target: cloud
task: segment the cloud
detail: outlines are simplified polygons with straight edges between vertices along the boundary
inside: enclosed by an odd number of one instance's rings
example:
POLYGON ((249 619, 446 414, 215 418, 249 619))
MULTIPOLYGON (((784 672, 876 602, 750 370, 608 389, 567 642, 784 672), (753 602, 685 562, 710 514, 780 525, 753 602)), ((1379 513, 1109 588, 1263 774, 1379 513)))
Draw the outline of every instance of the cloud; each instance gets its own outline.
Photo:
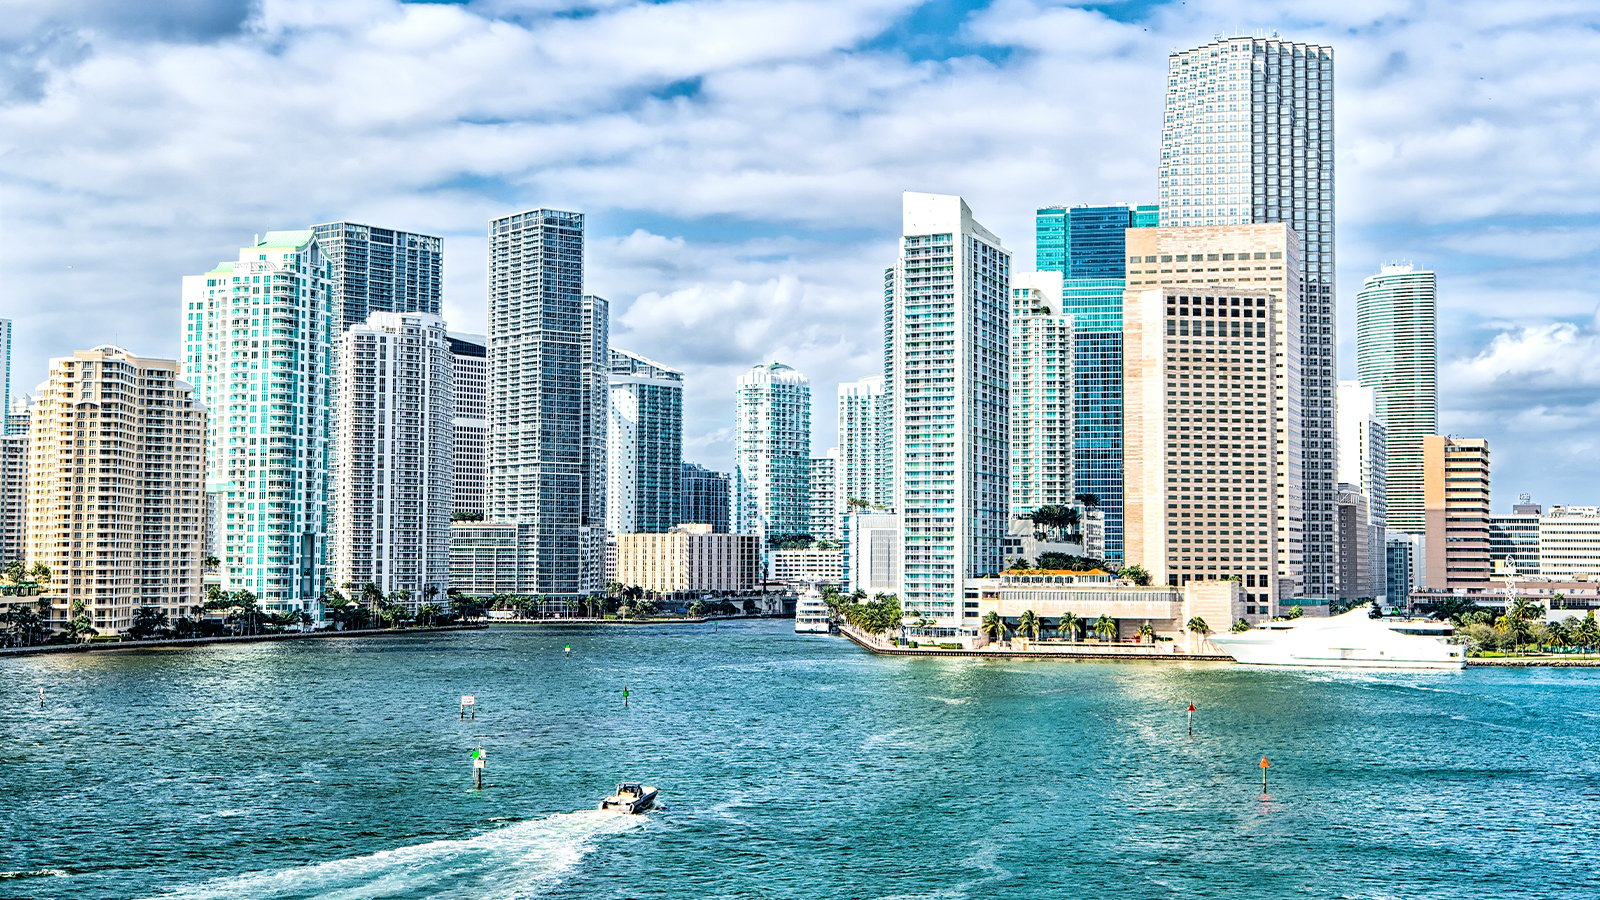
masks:
POLYGON ((901 189, 960 192, 1028 269, 1037 206, 1153 200, 1167 52, 1210 40, 1218 26, 1332 43, 1336 51, 1341 322, 1348 364, 1354 291, 1382 262, 1404 257, 1438 270, 1449 420, 1495 430, 1497 468, 1552 493, 1585 487, 1504 422, 1554 427, 1585 415, 1583 402, 1561 393, 1560 364, 1591 368, 1600 200, 1600 34, 1591 3, 1416 0, 1230 0, 1081 7, 1051 0, 998 0, 955 14, 910 0, 481 0, 465 4, 404 4, 395 0, 123 3, 100 0, 0 4, 0 268, 7 280, 3 314, 17 319, 19 385, 42 378, 45 358, 114 338, 140 352, 176 355, 179 277, 231 256, 256 232, 345 217, 445 236, 446 312, 460 330, 483 330, 486 220, 536 205, 585 210, 589 225, 588 288, 612 299, 618 343, 689 372, 689 437, 706 462, 724 466, 733 377, 750 364, 779 357, 814 378, 819 452, 831 441, 832 382, 869 373, 877 364, 881 269, 893 258, 901 189), (935 20, 947 34, 907 34, 935 20))

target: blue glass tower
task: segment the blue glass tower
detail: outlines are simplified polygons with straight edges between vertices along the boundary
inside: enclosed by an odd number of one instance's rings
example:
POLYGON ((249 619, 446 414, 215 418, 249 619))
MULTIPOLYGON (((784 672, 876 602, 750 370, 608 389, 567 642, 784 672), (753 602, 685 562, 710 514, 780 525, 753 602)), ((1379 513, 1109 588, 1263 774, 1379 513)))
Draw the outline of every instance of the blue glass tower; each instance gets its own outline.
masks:
POLYGON ((1157 206, 1048 207, 1036 210, 1036 269, 1063 273, 1063 310, 1074 314, 1074 374, 1076 380, 1074 406, 1074 465, 1075 493, 1096 495, 1104 518, 1106 557, 1110 561, 1122 562, 1124 553, 1123 470, 1123 361, 1122 306, 1126 272, 1125 231, 1131 227, 1156 227, 1157 206))

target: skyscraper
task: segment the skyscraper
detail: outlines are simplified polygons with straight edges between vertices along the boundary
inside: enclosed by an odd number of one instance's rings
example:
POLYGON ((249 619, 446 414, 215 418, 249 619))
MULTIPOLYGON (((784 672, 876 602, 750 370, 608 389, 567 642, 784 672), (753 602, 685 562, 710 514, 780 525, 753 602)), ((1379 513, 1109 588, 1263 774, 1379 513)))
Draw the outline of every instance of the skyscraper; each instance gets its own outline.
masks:
POLYGON ((727 533, 729 529, 730 497, 730 479, 727 474, 710 470, 697 464, 685 462, 682 468, 680 516, 684 524, 711 524, 715 533, 727 533))
POLYGON ((332 266, 331 295, 336 335, 351 326, 365 321, 373 312, 419 312, 440 315, 442 300, 442 241, 437 237, 348 222, 336 222, 313 226, 313 232, 332 266))
POLYGON ((1387 427, 1389 483, 1389 528, 1408 533, 1421 533, 1425 530, 1422 439, 1438 432, 1438 382, 1435 274, 1406 265, 1384 266, 1378 275, 1367 277, 1356 299, 1357 369, 1361 385, 1375 390, 1378 412, 1387 427))
POLYGON ((216 494, 218 534, 214 535, 223 589, 252 591, 265 610, 312 612, 324 585, 328 562, 331 414, 334 403, 330 266, 311 230, 269 232, 253 246, 242 248, 237 261, 224 261, 207 274, 184 277, 184 375, 207 410, 207 491, 216 494))
POLYGON ((1291 225, 1301 244, 1305 287, 1298 322, 1302 358, 1300 383, 1304 436, 1304 459, 1300 476, 1305 506, 1304 594, 1319 599, 1334 595, 1335 386, 1337 379, 1334 303, 1333 68, 1331 47, 1267 38, 1237 37, 1218 41, 1170 56, 1160 166, 1160 218, 1162 226, 1201 226, 1281 222, 1291 225))
POLYGON ((1074 404, 1073 317, 1061 311, 1061 276, 1055 272, 1018 273, 1013 279, 1010 326, 1010 512, 1013 517, 1024 517, 1042 506, 1073 505, 1073 408, 1074 404))
POLYGON ((614 533, 663 532, 680 523, 682 463, 683 373, 643 357, 615 349, 610 350, 610 391, 608 439, 607 529, 614 533))
POLYGON ((807 533, 810 525, 810 473, 811 395, 809 382, 803 374, 779 362, 755 366, 737 378, 736 395, 734 502, 733 532, 760 535, 765 540, 781 536, 807 533))
POLYGON ((1298 334, 1301 283, 1294 234, 1284 225, 1141 229, 1130 233, 1126 321, 1127 560, 1147 568, 1155 582, 1180 586, 1190 581, 1241 578, 1248 615, 1273 615, 1279 600, 1295 596, 1300 567, 1298 334))
POLYGON ((173 617, 190 614, 200 603, 204 521, 206 410, 179 379, 177 361, 136 357, 117 347, 103 346, 53 360, 33 414, 28 472, 27 560, 50 567, 51 620, 58 625, 81 614, 101 633, 125 631, 140 606, 157 606, 173 617))
POLYGON ((11 410, 11 401, 13 322, 7 318, 0 318, 0 415, 8 415, 11 410))
POLYGON ((29 437, 26 431, 0 435, 0 565, 23 559, 25 551, 27 482, 29 437))
POLYGON ((335 585, 375 584, 387 594, 406 590, 412 610, 448 590, 450 525, 454 504, 454 366, 444 321, 431 313, 376 313, 345 331, 340 340, 338 431, 334 486, 333 568, 335 585))
MULTIPOLYGON (((1420 586, 1435 589, 1488 588, 1492 571, 1490 556, 1490 462, 1488 441, 1431 435, 1422 439, 1423 482, 1424 488, 1426 582, 1420 586)), ((1541 547, 1541 568, 1548 574, 1548 562, 1541 547)))
POLYGON ((486 513, 488 436, 487 340, 484 336, 452 333, 448 337, 453 362, 455 389, 454 448, 454 511, 481 517, 486 513))
POLYGON ((536 209, 491 220, 489 227, 489 350, 490 441, 488 519, 518 525, 522 592, 566 596, 584 595, 600 585, 587 583, 600 574, 602 545, 593 532, 603 527, 603 496, 597 520, 593 491, 603 491, 603 468, 598 478, 593 470, 597 458, 603 467, 604 420, 593 422, 605 392, 594 383, 605 362, 596 360, 597 330, 605 320, 583 293, 584 217, 579 213, 536 209))
POLYGON ((899 257, 890 275, 891 355, 887 380, 891 384, 895 507, 900 518, 904 557, 902 603, 908 618, 928 617, 953 625, 969 617, 963 601, 966 579, 1001 570, 1009 507, 1009 364, 1010 254, 996 236, 977 222, 959 196, 906 192, 903 198, 903 233, 899 257))
POLYGON ((1364 517, 1356 526, 1362 541, 1360 558, 1366 561, 1364 566, 1354 565, 1344 558, 1349 539, 1341 532, 1338 593, 1344 599, 1382 596, 1386 593, 1385 559, 1387 536, 1387 432, 1379 416, 1374 392, 1355 381, 1339 381, 1337 391, 1338 465, 1336 475, 1343 496, 1353 490, 1363 498, 1364 517))
POLYGON ((840 459, 839 448, 831 448, 824 456, 810 458, 809 479, 809 526, 807 530, 814 539, 836 541, 839 536, 839 507, 837 479, 840 459))
POLYGON ((868 509, 886 508, 892 503, 893 471, 891 454, 892 432, 889 426, 889 411, 883 375, 877 375, 841 383, 838 388, 838 426, 839 454, 836 478, 839 512, 844 513, 854 501, 868 509))
POLYGON ((1092 495, 1103 519, 1105 557, 1120 563, 1124 556, 1123 357, 1123 304, 1126 272, 1125 249, 1127 228, 1156 227, 1159 210, 1153 204, 1039 208, 1036 219, 1037 268, 1063 274, 1061 311, 1072 316, 1074 334, 1073 493, 1092 495))

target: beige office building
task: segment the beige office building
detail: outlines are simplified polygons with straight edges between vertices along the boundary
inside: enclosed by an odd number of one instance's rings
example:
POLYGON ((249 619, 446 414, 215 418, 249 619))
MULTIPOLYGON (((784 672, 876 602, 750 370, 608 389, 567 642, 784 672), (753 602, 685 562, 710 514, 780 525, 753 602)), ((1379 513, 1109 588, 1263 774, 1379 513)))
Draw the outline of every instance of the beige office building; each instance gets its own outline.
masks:
POLYGON ((683 524, 665 533, 638 533, 617 535, 617 581, 625 585, 641 587, 648 591, 662 594, 692 591, 743 591, 756 587, 760 577, 760 539, 758 535, 718 534, 708 524, 683 524))
POLYGON ((1422 438, 1425 537, 1427 557, 1425 588, 1483 588, 1489 584, 1492 569, 1489 545, 1490 494, 1489 449, 1487 440, 1432 435, 1422 438))
POLYGON ((30 428, 26 552, 29 563, 43 563, 51 569, 52 625, 62 625, 79 603, 101 634, 123 631, 141 605, 164 607, 170 617, 188 613, 200 603, 205 514, 204 484, 206 411, 188 384, 179 380, 177 361, 136 357, 117 347, 104 346, 51 360, 49 381, 41 385, 30 428))
POLYGON ((1301 583, 1302 547, 1299 397, 1299 312, 1302 292, 1298 240, 1286 224, 1131 229, 1127 232, 1128 274, 1124 308, 1125 364, 1126 561, 1148 569, 1155 583, 1181 587, 1189 582, 1240 578, 1246 618, 1271 615, 1278 601, 1296 597, 1301 583))

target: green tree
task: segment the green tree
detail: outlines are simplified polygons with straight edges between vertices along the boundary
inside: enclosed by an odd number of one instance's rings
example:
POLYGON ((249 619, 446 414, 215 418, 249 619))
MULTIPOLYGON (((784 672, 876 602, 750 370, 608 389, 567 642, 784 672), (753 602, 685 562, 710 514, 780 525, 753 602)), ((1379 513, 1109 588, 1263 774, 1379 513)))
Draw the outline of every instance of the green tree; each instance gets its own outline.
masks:
POLYGON ((1304 615, 1304 610, 1302 606, 1298 605, 1295 605, 1290 608, 1286 618, 1292 620, 1300 618, 1304 615))
POLYGON ((451 520, 457 522, 466 522, 464 521, 479 522, 484 521, 484 513, 479 511, 456 510, 452 512, 451 520))
POLYGON ((980 624, 980 632, 996 643, 1004 641, 1008 633, 1008 628, 1003 618, 994 610, 985 615, 980 624))
POLYGON ((1597 622, 1595 610, 1589 610, 1585 616, 1574 628, 1574 639, 1578 645, 1593 650, 1600 642, 1600 622, 1597 622))
POLYGON ((1230 630, 1235 633, 1249 631, 1253 627, 1249 622, 1242 618, 1240 618, 1232 625, 1230 630))
POLYGON ((1467 616, 1479 612, 1481 608, 1472 597, 1458 595, 1444 595, 1433 601, 1430 616, 1436 620, 1443 621, 1450 621, 1459 627, 1467 622, 1467 616))
POLYGON ((167 611, 160 607, 145 605, 135 610, 129 626, 126 631, 129 637, 134 640, 144 640, 166 631, 169 626, 169 619, 167 611))
POLYGON ((28 572, 25 562, 21 560, 12 560, 4 565, 3 569, 0 569, 0 577, 12 585, 20 585, 26 581, 28 572))
POLYGON ((1149 586, 1151 579, 1150 573, 1139 565, 1126 565, 1118 572, 1118 576, 1139 586, 1149 586))
POLYGON ((1079 639, 1078 633, 1082 625, 1082 620, 1072 612, 1064 612, 1058 621, 1057 633, 1068 641, 1075 641, 1079 639))
POLYGON ((1152 624, 1147 621, 1139 626, 1137 632, 1141 642, 1146 643, 1154 643, 1155 631, 1152 624))
POLYGON ((444 610, 437 604, 429 602, 421 605, 418 609, 416 619, 418 625, 425 627, 431 627, 439 623, 444 614, 444 610))
POLYGON ((1117 622, 1107 614, 1101 614, 1097 619, 1093 627, 1094 633, 1103 641, 1109 642, 1117 636, 1118 630, 1117 622))
POLYGON ((1039 618, 1032 610, 1025 610, 1019 617, 1017 632, 1022 637, 1032 640, 1039 640, 1042 630, 1039 618))
POLYGON ((1076 494, 1074 499, 1086 509, 1094 509, 1098 507, 1100 501, 1098 496, 1093 493, 1086 492, 1076 494))

